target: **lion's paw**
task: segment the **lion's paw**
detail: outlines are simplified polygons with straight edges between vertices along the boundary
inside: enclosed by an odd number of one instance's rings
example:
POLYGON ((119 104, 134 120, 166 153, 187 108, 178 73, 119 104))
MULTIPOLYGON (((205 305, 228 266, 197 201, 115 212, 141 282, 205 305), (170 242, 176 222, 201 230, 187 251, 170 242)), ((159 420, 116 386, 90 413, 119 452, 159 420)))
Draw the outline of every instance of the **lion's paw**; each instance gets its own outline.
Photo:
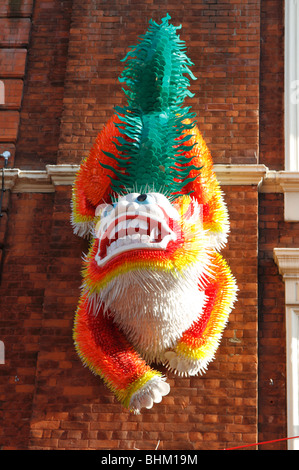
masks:
POLYGON ((149 381, 139 390, 132 395, 130 402, 129 408, 136 413, 140 413, 141 408, 151 409, 154 403, 160 403, 163 397, 169 393, 170 389, 169 384, 159 377, 155 377, 149 381))
POLYGON ((200 361, 189 359, 177 354, 175 351, 167 351, 164 356, 165 358, 165 364, 168 369, 179 375, 184 376, 194 376, 198 374, 203 372, 206 368, 206 364, 203 363, 203 361, 200 361))

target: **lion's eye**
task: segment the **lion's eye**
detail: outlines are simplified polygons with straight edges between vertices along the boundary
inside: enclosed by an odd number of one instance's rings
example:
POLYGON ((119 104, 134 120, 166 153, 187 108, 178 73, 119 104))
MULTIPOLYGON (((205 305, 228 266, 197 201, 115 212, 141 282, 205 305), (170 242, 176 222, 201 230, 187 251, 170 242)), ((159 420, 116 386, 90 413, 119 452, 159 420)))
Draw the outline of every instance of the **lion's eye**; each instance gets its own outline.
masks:
POLYGON ((101 205, 97 206, 95 213, 96 216, 105 217, 112 211, 116 204, 99 204, 101 205))
POLYGON ((102 213, 102 217, 104 217, 108 216, 111 211, 113 210, 116 205, 117 204, 110 204, 108 205, 107 205, 104 209, 102 213))
POLYGON ((155 201, 151 194, 147 194, 144 193, 140 194, 136 197, 136 202, 140 204, 151 204, 155 203, 155 201))

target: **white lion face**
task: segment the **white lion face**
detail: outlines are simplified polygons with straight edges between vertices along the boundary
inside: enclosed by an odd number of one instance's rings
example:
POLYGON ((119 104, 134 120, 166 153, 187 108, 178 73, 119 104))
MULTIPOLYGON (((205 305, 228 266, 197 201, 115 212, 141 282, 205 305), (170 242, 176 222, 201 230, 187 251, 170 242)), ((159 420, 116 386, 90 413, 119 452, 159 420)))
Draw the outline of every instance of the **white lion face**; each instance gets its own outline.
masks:
POLYGON ((177 240, 177 235, 173 228, 173 222, 179 220, 180 216, 176 209, 163 194, 151 192, 149 193, 130 193, 124 196, 119 197, 118 201, 113 204, 102 204, 97 207, 96 215, 101 217, 95 228, 95 237, 99 239, 99 248, 95 259, 99 267, 102 266, 112 258, 126 251, 139 250, 165 250, 170 242, 177 240))

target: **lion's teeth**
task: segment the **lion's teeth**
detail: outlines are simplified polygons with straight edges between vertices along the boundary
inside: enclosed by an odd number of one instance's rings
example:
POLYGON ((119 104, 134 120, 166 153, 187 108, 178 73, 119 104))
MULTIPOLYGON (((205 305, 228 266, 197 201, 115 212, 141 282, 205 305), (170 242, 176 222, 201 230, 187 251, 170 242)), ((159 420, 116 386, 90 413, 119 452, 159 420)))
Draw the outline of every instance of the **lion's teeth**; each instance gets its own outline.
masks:
POLYGON ((151 231, 150 238, 151 242, 153 240, 156 240, 159 236, 159 231, 158 227, 154 227, 151 231))
POLYGON ((135 241, 140 241, 140 234, 133 234, 131 237, 132 240, 135 241))
POLYGON ((148 226, 148 224, 145 220, 139 219, 135 218, 137 219, 132 219, 127 222, 127 228, 136 228, 143 229, 147 230, 148 226))
POLYGON ((109 235, 109 240, 117 238, 117 232, 118 234, 121 230, 125 230, 127 232, 128 229, 138 229, 147 230, 148 228, 148 224, 145 220, 137 219, 129 219, 131 220, 123 221, 119 222, 111 231, 109 235))
POLYGON ((126 222, 127 221, 123 221, 114 226, 109 235, 109 239, 115 239, 116 237, 116 233, 123 229, 126 230, 127 227, 126 222))

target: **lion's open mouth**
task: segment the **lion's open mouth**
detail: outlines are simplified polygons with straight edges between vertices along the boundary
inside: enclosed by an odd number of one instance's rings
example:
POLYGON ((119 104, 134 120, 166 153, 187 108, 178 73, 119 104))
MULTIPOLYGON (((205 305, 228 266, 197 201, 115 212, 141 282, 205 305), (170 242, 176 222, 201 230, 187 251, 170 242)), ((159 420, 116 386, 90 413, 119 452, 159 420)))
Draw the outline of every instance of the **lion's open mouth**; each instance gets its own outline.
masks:
POLYGON ((99 266, 104 264, 113 257, 125 251, 140 250, 145 249, 162 250, 166 249, 170 241, 175 241, 177 237, 175 233, 169 225, 172 225, 172 221, 161 220, 148 213, 128 212, 117 217, 104 226, 98 235, 100 241, 98 252, 95 259, 99 266))

